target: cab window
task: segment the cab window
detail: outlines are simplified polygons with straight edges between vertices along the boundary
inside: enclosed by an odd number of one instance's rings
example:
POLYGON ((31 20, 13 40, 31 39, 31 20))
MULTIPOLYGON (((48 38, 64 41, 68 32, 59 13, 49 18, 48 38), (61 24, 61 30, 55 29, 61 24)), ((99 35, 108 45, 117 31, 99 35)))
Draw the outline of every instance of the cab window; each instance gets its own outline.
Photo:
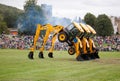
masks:
POLYGON ((74 26, 75 25, 71 24, 66 27, 66 28, 71 31, 74 27, 74 26))

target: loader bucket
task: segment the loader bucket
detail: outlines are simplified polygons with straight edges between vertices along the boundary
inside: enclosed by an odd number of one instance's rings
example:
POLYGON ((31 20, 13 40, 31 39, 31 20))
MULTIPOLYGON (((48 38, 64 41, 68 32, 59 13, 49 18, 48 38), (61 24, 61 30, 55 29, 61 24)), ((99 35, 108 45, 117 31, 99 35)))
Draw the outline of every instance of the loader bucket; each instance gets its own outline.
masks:
POLYGON ((44 58, 43 53, 44 52, 39 52, 38 58, 39 57, 40 58, 44 58))
POLYGON ((30 53, 29 51, 28 58, 30 59, 34 59, 33 56, 34 55, 32 51, 30 53))
POLYGON ((83 59, 82 55, 78 55, 76 58, 77 61, 84 61, 84 57, 83 59))
POLYGON ((95 58, 99 59, 100 58, 98 54, 98 52, 95 52, 94 54, 95 58))
POLYGON ((48 55, 49 58, 53 58, 53 53, 51 52, 49 52, 48 55))
POLYGON ((81 54, 77 56, 76 60, 78 61, 91 60, 90 56, 88 55, 90 54, 81 54))
POLYGON ((95 58, 99 59, 100 58, 98 54, 99 50, 100 49, 96 49, 96 50, 94 54, 95 58))
POLYGON ((89 55, 91 59, 95 59, 96 57, 95 58, 94 53, 92 53, 89 55))
POLYGON ((84 61, 85 60, 91 60, 90 55, 91 54, 83 54, 84 61))

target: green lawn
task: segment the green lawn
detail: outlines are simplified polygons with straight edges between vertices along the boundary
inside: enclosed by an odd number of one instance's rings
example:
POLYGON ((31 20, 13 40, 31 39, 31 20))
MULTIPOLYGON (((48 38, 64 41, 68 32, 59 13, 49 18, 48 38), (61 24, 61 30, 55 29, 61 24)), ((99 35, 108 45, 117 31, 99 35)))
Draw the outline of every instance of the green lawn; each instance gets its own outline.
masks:
POLYGON ((99 54, 101 58, 96 60, 86 61, 76 61, 75 59, 75 55, 73 56, 68 55, 67 51, 55 51, 54 54, 54 58, 51 58, 53 59, 47 57, 47 51, 44 52, 45 58, 43 59, 39 59, 38 56, 39 51, 36 51, 34 54, 34 60, 31 60, 27 58, 27 56, 29 52, 29 50, 14 50, 6 49, 8 50, 2 49, 0 49, 0 81, 120 81, 120 52, 100 52, 99 54))

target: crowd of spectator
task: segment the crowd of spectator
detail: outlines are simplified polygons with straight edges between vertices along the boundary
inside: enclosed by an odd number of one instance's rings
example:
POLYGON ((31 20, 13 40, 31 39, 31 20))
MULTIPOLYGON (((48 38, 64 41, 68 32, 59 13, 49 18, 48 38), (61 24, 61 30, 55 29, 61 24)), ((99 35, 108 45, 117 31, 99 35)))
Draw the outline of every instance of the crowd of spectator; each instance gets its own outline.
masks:
MULTIPOLYGON (((0 48, 3 49, 1 48, 6 49, 6 48, 13 49, 29 49, 33 44, 33 38, 35 37, 31 36, 20 36, 6 35, 2 34, 1 36, 0 34, 0 48)), ((118 35, 114 36, 108 36, 104 37, 98 36, 94 37, 93 39, 97 48, 99 48, 100 51, 120 51, 120 35, 116 36, 118 35)), ((67 50, 68 48, 68 47, 67 43, 61 43, 57 40, 55 43, 55 47, 54 45, 55 50, 67 50)), ((43 38, 44 37, 39 37, 39 40, 38 38, 36 49, 38 49, 42 46, 43 38)), ((47 41, 46 46, 45 44, 45 49, 48 50, 51 46, 51 42, 52 38, 51 35, 47 41)))
POLYGON ((98 36, 94 38, 94 42, 96 43, 96 47, 100 48, 99 49, 99 50, 104 51, 112 51, 117 50, 115 51, 120 51, 120 35, 116 35, 114 36, 108 36, 104 37, 98 36))
POLYGON ((6 35, 2 34, 0 37, 0 48, 4 48, 17 49, 25 49, 30 48, 30 47, 32 43, 33 37, 31 36, 18 36, 6 35))
MULTIPOLYGON (((28 49, 32 47, 33 45, 33 41, 34 37, 32 36, 20 36, 6 35, 2 34, 1 36, 0 34, 0 48, 7 49, 5 48, 14 49, 28 49)), ((54 45, 55 50, 67 50, 67 46, 68 47, 66 43, 61 43, 57 40, 55 43, 55 47, 54 45)), ((39 49, 42 45, 43 41, 43 37, 39 37, 39 38, 36 45, 36 49, 39 49)), ((51 46, 52 45, 51 42, 51 38, 53 37, 49 37, 49 40, 48 38, 47 42, 45 46, 45 49, 48 50, 51 46)))

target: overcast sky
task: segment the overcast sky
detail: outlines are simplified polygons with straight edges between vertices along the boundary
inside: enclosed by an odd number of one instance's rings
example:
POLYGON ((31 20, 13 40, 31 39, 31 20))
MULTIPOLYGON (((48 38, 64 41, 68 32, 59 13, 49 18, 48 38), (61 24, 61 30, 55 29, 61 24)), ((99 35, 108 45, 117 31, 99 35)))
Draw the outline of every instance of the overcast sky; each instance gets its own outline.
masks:
MULTIPOLYGON (((77 17, 75 16, 83 18, 85 14, 89 12, 95 15, 96 16, 98 16, 100 14, 105 14, 109 16, 120 16, 120 0, 38 0, 38 5, 45 4, 52 5, 53 11, 53 16, 63 17, 72 18, 77 17)), ((5 4, 7 5, 16 7, 20 9, 23 9, 23 5, 24 5, 26 0, 0 0, 0 3, 5 4)))

